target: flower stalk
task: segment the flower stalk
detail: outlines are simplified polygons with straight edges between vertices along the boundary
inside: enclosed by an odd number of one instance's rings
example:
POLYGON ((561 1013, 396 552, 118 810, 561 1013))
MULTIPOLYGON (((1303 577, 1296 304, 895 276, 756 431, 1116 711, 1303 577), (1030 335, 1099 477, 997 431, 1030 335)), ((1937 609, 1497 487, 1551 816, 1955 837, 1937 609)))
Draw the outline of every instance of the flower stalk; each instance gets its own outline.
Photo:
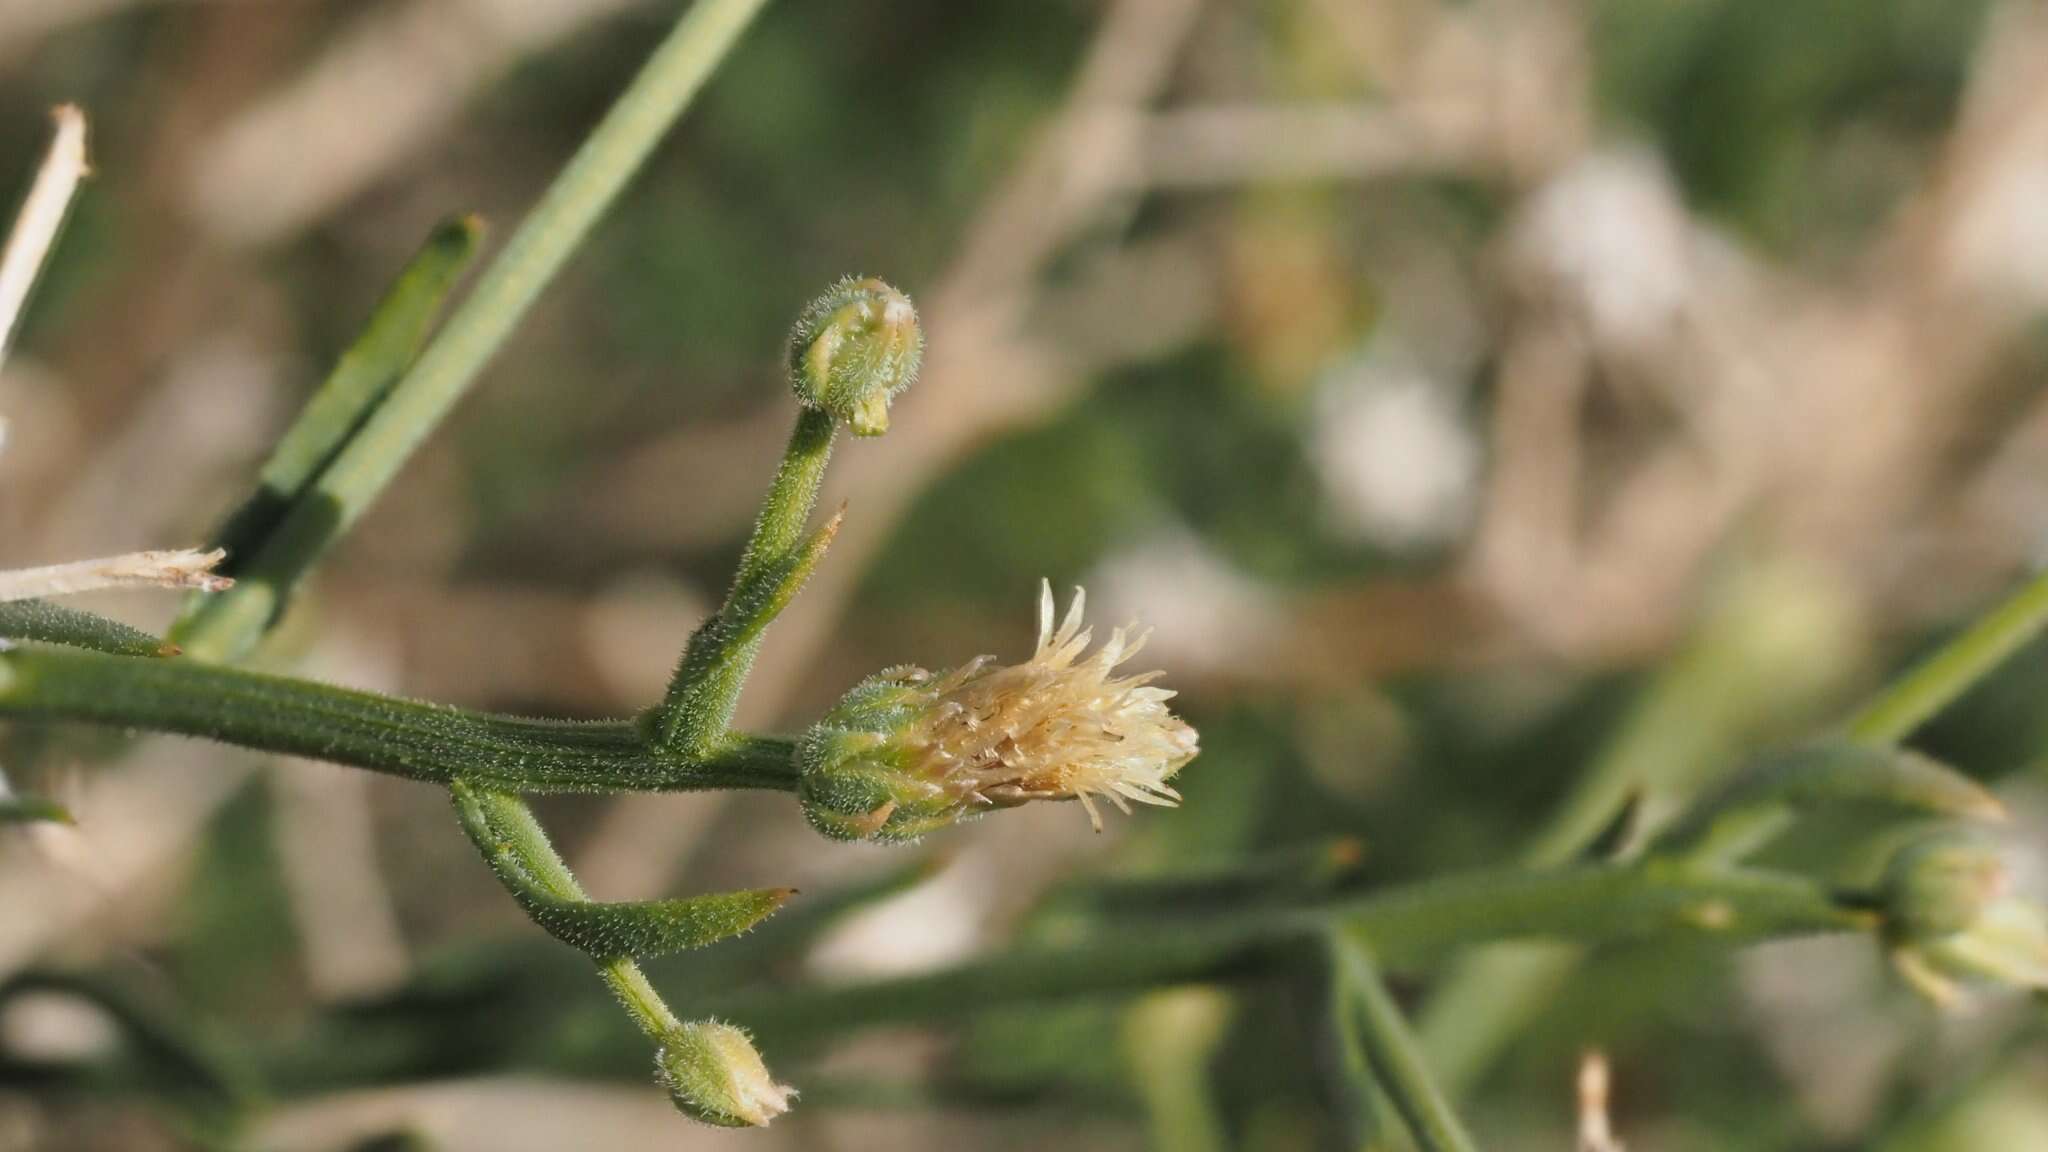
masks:
POLYGON ((879 279, 848 279, 834 285, 802 311, 789 339, 789 383, 803 406, 738 566, 731 589, 716 613, 691 637, 664 700, 652 717, 657 745, 684 757, 707 755, 726 739, 737 701, 768 624, 800 589, 836 533, 839 515, 808 537, 804 532, 816 504, 840 423, 867 437, 886 430, 888 404, 915 381, 924 341, 918 315, 908 298, 879 279))
POLYGON ((837 516, 807 538, 803 532, 817 499, 836 434, 836 421, 827 413, 806 409, 799 417, 724 603, 690 638, 662 705, 653 715, 654 743, 670 754, 685 758, 707 755, 730 737, 730 724, 742 688, 769 623, 794 596, 829 546, 840 522, 837 516))

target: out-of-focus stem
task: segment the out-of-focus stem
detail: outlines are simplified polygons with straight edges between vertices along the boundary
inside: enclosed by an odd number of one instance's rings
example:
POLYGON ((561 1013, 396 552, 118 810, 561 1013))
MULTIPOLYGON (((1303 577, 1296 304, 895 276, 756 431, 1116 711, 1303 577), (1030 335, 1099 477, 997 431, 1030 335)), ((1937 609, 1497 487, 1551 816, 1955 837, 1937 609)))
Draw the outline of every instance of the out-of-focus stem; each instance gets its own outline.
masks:
POLYGON ((2048 626, 2048 573, 2035 577, 1953 639, 1899 677, 1855 714, 1846 727, 1851 738, 1874 743, 1897 743, 1965 693, 2048 626))
POLYGON ((88 172, 85 117, 78 107, 65 105, 55 109, 56 134, 0 254, 0 362, 4 362, 19 317, 61 228, 78 184, 88 172))
POLYGON ((1361 941, 1334 933, 1329 939, 1331 975, 1357 1026, 1349 1035, 1355 1038, 1387 1095, 1402 1116, 1422 1152, 1477 1152, 1474 1143, 1430 1072, 1419 1045, 1361 941))
POLYGON ((1375 945, 1380 963, 1395 970, 1414 970, 1456 948, 1503 939, 1548 938, 1593 942, 1689 931, 1731 944, 1772 937, 1874 929, 1875 916, 1843 902, 1806 877, 1751 870, 1701 870, 1650 863, 1635 865, 1589 865, 1544 871, 1510 870, 1468 874, 1270 913, 1254 913, 1183 928, 1149 923, 1144 931, 1107 935, 1077 946, 1023 948, 931 973, 856 984, 765 991, 734 996, 715 1006, 772 1036, 833 1034, 845 1029, 885 1023, 944 1021, 980 1009, 1240 976, 1298 959, 1301 938, 1334 929, 1375 945))

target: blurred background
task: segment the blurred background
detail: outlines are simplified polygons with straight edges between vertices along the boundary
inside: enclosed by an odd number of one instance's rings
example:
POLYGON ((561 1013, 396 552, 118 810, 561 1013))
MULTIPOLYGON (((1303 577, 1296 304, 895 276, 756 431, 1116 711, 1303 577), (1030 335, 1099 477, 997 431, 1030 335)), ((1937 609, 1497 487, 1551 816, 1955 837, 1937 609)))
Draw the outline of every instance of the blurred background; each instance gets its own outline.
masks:
MULTIPOLYGON (((827 566, 773 632, 742 707, 748 724, 797 729, 871 670, 1028 653, 1038 578, 1086 586, 1096 621, 1141 618, 1205 750, 1180 778, 1187 806, 1090 828, 1072 805, 1015 810, 896 851, 822 842, 785 796, 663 796, 547 801, 541 811, 593 893, 611 899, 790 883, 837 912, 745 951, 653 966, 682 1012, 765 970, 805 979, 922 970, 1045 928, 1041 897, 1074 877, 1183 867, 1356 837, 1371 884, 1503 862, 1538 834, 1588 764, 1657 771, 1683 794, 1765 742, 1818 729, 2027 570, 2048 538, 2048 7, 2028 0, 1071 0, 783 0, 772 7, 479 387, 308 589, 266 660, 347 684, 532 715, 621 716, 657 698, 684 638, 720 594, 794 411, 778 360, 796 310, 842 273, 883 275, 917 298, 932 345, 887 438, 842 447, 827 494, 849 517, 827 566)), ((346 1148, 409 1131, 435 1149, 1336 1148, 1299 1015, 1276 989, 1191 989, 836 1039, 762 1031, 771 1066, 806 1095, 771 1131, 729 1135, 685 1125, 647 1079, 647 1055, 580 958, 541 937, 479 863, 435 788, 185 742, 17 727, 0 747, 13 781, 68 802, 79 826, 0 832, 0 1149, 346 1148)), ((437 219, 474 210, 505 236, 677 13, 673 0, 5 0, 0 3, 0 186, 26 187, 61 101, 87 109, 95 169, 0 383, 0 564, 196 544, 246 491, 265 451, 437 219)), ((1484 1145, 1569 1149, 1578 1052, 1609 1051, 1619 1132, 1634 1150, 2048 1148, 2048 1054, 2038 1008, 1943 1020, 1898 987, 1867 940, 1772 945, 1735 956, 1641 947, 1603 951, 1555 995, 1499 1008, 1479 1034, 1442 1033, 1484 1145)), ((1921 736, 1922 745, 1997 785, 2037 846, 2048 828, 2048 651, 2029 650, 1921 736)), ((157 628, 176 608, 164 594, 104 597, 87 605, 157 628)), ((1400 985, 1421 1011, 1437 979, 1400 985)))

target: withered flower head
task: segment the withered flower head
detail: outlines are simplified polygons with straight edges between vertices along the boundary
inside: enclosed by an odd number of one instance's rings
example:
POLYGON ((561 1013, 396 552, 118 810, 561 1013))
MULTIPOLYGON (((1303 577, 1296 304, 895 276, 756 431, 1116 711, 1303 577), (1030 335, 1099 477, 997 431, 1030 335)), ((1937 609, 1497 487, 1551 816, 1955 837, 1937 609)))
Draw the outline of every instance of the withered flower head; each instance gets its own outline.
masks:
POLYGON ((1081 626, 1085 597, 1079 589, 1058 625, 1049 582, 1041 590, 1039 638, 1034 655, 1019 665, 998 665, 985 656, 938 676, 914 667, 892 668, 858 685, 804 738, 800 754, 804 808, 815 827, 836 838, 903 840, 987 810, 1038 800, 1078 799, 1100 829, 1099 798, 1128 813, 1132 802, 1173 806, 1180 798, 1168 780, 1198 752, 1197 734, 1166 707, 1174 692, 1151 685, 1160 672, 1120 676, 1116 670, 1142 648, 1145 634, 1121 627, 1091 653, 1092 631, 1081 626))

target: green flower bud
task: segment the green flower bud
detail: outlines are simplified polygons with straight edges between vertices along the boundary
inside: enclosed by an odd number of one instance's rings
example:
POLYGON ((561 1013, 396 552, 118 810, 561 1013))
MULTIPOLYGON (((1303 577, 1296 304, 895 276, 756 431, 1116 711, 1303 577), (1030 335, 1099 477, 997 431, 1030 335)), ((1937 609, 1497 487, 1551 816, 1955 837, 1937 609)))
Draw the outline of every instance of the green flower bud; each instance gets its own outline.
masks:
POLYGON ((775 1082, 744 1031, 717 1021, 687 1022, 665 1037, 656 1057, 657 1075, 678 1109, 691 1118, 719 1127, 759 1127, 787 1111, 793 1089, 775 1082))
POLYGON ((1038 649, 1028 661, 998 666, 985 656, 938 677, 909 666, 888 670, 858 685, 799 741, 800 801, 812 826, 833 839, 904 841, 989 810, 1039 800, 1078 799, 1099 828, 1098 797, 1127 812, 1131 802, 1170 806, 1180 799, 1168 781, 1197 751, 1197 734, 1165 706, 1172 693, 1149 685, 1157 674, 1122 676, 1115 670, 1142 646, 1143 638, 1120 629, 1090 654, 1090 633, 1081 627, 1081 595, 1055 629, 1050 586, 1042 592, 1038 649))
POLYGON ((917 313, 909 298, 879 279, 849 277, 839 282, 807 307, 792 330, 789 343, 789 369, 793 388, 803 405, 827 412, 862 436, 878 436, 887 430, 890 401, 915 381, 923 354, 923 336, 917 313))
POLYGON ((1977 921, 1988 904, 1999 895, 2005 884, 2005 868, 1996 843, 1982 836, 1945 833, 1924 837, 1900 849, 1888 862, 1881 888, 1887 931, 1898 943, 1933 939, 1961 932, 1977 921))
POLYGON ((930 707, 932 677, 920 668, 889 669, 857 685, 803 737, 799 744, 800 802, 807 819, 820 833, 838 840, 910 841, 969 815, 965 797, 919 771, 922 758, 915 732, 919 711, 930 707))
POLYGON ((1941 833, 1901 848, 1888 865, 1881 891, 1886 934, 1897 970, 1919 991, 1939 1004, 1952 1005, 1962 1000, 1964 984, 1987 984, 2034 990, 2048 989, 2048 916, 2039 905, 2006 892, 2006 869, 1995 844, 1982 838, 1941 833))

